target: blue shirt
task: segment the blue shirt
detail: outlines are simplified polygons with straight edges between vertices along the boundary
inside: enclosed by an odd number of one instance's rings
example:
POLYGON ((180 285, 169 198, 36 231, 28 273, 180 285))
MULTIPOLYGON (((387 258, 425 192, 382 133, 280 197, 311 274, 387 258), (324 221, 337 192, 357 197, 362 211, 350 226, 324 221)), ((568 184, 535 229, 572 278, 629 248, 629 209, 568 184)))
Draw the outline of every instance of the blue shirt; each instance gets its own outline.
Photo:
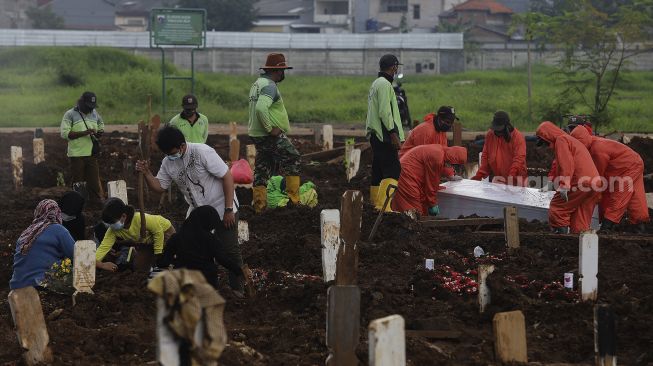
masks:
POLYGON ((31 248, 26 255, 22 255, 18 247, 14 256, 13 273, 10 283, 10 289, 15 289, 33 286, 39 286, 43 280, 47 271, 51 268, 53 264, 60 261, 65 258, 73 259, 75 241, 64 226, 57 224, 51 224, 36 238, 31 248))

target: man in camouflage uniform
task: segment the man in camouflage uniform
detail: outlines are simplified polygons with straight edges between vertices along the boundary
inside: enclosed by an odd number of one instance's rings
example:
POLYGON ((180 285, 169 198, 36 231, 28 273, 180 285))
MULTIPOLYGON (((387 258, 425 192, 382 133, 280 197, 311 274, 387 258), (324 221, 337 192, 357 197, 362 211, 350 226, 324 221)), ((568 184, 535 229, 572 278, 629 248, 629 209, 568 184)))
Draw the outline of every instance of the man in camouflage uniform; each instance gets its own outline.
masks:
POLYGON ((256 162, 254 175, 253 204, 256 212, 262 211, 267 205, 267 181, 273 175, 283 174, 285 176, 286 192, 290 200, 297 205, 299 201, 300 167, 299 162, 300 154, 286 135, 290 129, 288 116, 282 97, 276 85, 285 79, 285 69, 293 69, 287 65, 284 55, 279 53, 270 53, 267 58, 266 65, 260 68, 264 71, 250 89, 249 100, 249 112, 248 133, 256 147, 256 162))

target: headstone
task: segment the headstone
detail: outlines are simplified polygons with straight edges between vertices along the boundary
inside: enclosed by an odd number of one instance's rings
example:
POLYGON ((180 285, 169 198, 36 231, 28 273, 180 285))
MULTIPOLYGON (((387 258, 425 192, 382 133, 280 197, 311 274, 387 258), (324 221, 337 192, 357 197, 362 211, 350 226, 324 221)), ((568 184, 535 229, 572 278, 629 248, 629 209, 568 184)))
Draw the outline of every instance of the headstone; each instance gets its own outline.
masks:
POLYGON ((323 270, 323 277, 325 282, 333 281, 335 279, 336 271, 336 263, 338 251, 340 244, 340 240, 339 236, 340 232, 340 211, 337 209, 326 209, 321 211, 320 217, 321 223, 322 264, 323 270))
POLYGON ((237 139, 233 139, 235 140, 230 140, 230 145, 229 156, 230 160, 232 163, 238 160, 239 159, 240 151, 240 141, 237 139))
POLYGON ((46 326, 40 299, 37 290, 33 287, 26 287, 9 291, 8 300, 13 320, 16 328, 16 333, 21 347, 27 351, 23 355, 26 365, 35 365, 45 363, 51 363, 53 359, 52 353, 49 347, 49 335, 46 326))
POLYGON ((314 144, 317 145, 321 145, 321 129, 317 127, 315 127, 314 129, 313 127, 314 139, 314 144))
POLYGON ((582 301, 596 301, 598 294, 598 280, 597 276, 598 272, 598 251, 599 253, 598 237, 596 233, 592 232, 585 232, 580 234, 579 241, 579 288, 582 301))
POLYGON ((520 247, 519 228, 519 218, 517 214, 517 208, 514 206, 504 207, 504 228, 506 244, 510 251, 516 249, 520 247))
POLYGON ((525 320, 522 312, 518 310, 517 311, 505 312, 495 314, 493 321, 493 327, 495 351, 495 355, 498 362, 506 363, 515 362, 525 363, 528 362, 527 355, 525 320))
POLYGON ((358 245, 360 238, 362 219, 362 206, 363 196, 360 191, 347 190, 343 195, 341 199, 340 222, 340 244, 338 251, 336 270, 336 285, 354 285, 357 281, 358 255, 359 248, 358 245))
POLYGON ((322 128, 322 134, 323 150, 332 150, 333 148, 333 130, 332 125, 323 125, 322 128))
POLYGON ((238 223, 238 241, 241 246, 245 242, 249 241, 249 230, 248 223, 247 221, 239 220, 238 223))
POLYGON ((255 168, 256 148, 254 144, 248 144, 247 146, 246 144, 246 149, 247 159, 251 169, 253 170, 254 172, 255 168))
POLYGON ((406 356, 404 318, 399 315, 393 315, 372 321, 369 326, 369 366, 404 366, 406 363, 406 356))
POLYGON ((33 141, 33 152, 34 164, 38 164, 44 161, 45 161, 44 146, 44 142, 43 138, 34 138, 33 141))
POLYGON ((93 293, 92 289, 95 283, 96 267, 96 246, 94 241, 90 240, 80 240, 75 243, 74 251, 73 270, 73 286, 77 293, 93 293))
POLYGON ((615 315, 609 305, 594 305, 594 337, 596 366, 617 366, 616 346, 617 342, 615 319, 615 315))
POLYGON ((484 264, 479 266, 478 271, 478 294, 479 312, 483 314, 487 307, 491 302, 491 296, 489 288, 487 285, 487 278, 495 269, 495 265, 490 265, 484 264))
POLYGON ((13 176, 14 186, 16 190, 22 189, 23 183, 23 159, 22 148, 17 146, 11 146, 11 159, 13 176))
POLYGON ((453 146, 462 146, 462 124, 457 121, 453 123, 453 146))
POLYGON ((359 170, 360 166, 361 150, 359 149, 353 149, 351 153, 349 162, 347 170, 347 179, 349 182, 352 178, 356 176, 359 170))
POLYGON ((111 181, 107 183, 108 198, 112 198, 115 197, 120 199, 128 206, 128 201, 127 186, 125 180, 118 180, 116 181, 111 181))
POLYGON ((329 355, 326 361, 326 366, 359 366, 359 361, 355 353, 359 340, 360 316, 360 289, 356 286, 330 286, 327 292, 328 301, 327 308, 327 336, 326 340, 329 351, 329 355))

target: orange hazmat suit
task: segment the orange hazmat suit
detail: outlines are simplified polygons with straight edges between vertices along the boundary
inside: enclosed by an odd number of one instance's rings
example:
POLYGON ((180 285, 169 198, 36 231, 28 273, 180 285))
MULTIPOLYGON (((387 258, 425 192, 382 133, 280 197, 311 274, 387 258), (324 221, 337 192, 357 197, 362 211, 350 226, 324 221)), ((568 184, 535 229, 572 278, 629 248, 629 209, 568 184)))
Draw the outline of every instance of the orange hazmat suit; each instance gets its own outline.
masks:
POLYGON ((491 175, 494 176, 493 182, 519 186, 523 186, 527 183, 526 150, 526 143, 523 134, 514 128, 511 134, 510 142, 503 137, 497 136, 492 129, 486 133, 481 162, 479 169, 476 175, 470 179, 476 180, 480 180, 491 175))

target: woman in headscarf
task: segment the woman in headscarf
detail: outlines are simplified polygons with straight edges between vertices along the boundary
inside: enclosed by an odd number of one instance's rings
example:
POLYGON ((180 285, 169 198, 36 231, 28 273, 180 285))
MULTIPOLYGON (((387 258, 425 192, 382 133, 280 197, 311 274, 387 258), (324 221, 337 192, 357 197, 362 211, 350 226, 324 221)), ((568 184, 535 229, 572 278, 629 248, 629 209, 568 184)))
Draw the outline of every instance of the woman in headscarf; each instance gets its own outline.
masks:
POLYGON ((15 289, 32 286, 40 286, 45 277, 45 273, 51 269, 52 265, 66 258, 73 259, 75 241, 62 223, 61 211, 55 200, 45 199, 38 204, 34 212, 34 219, 29 227, 22 232, 16 244, 16 251, 14 256, 13 273, 10 283, 10 288, 15 289))
POLYGON ((183 223, 180 231, 172 235, 166 244, 162 258, 159 262, 159 266, 164 267, 172 265, 176 268, 187 268, 201 271, 208 283, 217 289, 218 285, 218 263, 239 276, 244 277, 241 267, 236 263, 230 260, 228 255, 224 251, 224 247, 215 234, 216 226, 220 221, 216 209, 211 206, 205 205, 194 209, 183 223))

